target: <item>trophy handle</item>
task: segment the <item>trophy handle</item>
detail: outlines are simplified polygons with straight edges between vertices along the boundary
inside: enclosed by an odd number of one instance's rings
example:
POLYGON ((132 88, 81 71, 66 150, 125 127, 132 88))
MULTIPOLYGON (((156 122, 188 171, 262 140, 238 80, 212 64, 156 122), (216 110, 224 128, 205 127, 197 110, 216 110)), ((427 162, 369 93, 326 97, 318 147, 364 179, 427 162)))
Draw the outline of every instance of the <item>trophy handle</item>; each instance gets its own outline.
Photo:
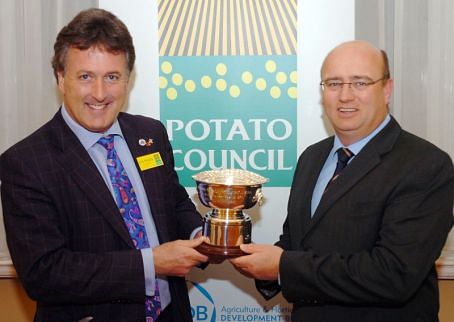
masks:
POLYGON ((257 203, 259 207, 260 206, 263 204, 263 194, 261 189, 257 189, 253 199, 254 203, 257 203))

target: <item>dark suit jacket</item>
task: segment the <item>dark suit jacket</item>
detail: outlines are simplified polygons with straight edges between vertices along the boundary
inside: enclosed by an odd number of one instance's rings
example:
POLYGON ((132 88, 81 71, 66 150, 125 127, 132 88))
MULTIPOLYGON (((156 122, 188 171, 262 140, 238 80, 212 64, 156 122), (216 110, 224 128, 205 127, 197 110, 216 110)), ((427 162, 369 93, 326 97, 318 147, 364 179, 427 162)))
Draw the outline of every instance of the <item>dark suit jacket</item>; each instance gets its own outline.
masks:
MULTIPOLYGON (((333 144, 332 137, 311 146, 301 155, 295 173, 288 204, 288 213, 278 245, 285 249, 280 262, 280 282, 283 296, 294 305, 291 321, 368 322, 393 322, 438 321, 438 293, 437 278, 434 263, 439 256, 453 221, 454 174, 452 162, 448 155, 429 143, 401 129, 393 117, 389 124, 369 142, 344 170, 323 197, 312 219, 310 213, 312 193, 322 167, 333 144)), ((256 282, 265 296, 272 296, 279 290, 276 283, 256 282)))
MULTIPOLYGON (((34 133, 5 152, 0 159, 1 192, 8 247, 19 278, 30 297, 37 301, 36 321, 76 321, 85 316, 94 316, 96 321, 145 321, 144 301, 145 297, 144 271, 140 251, 135 249, 116 204, 92 160, 77 138, 65 123, 59 110, 53 119, 34 133)), ((165 165, 140 172, 161 243, 179 239, 188 239, 192 230, 201 225, 201 218, 183 187, 179 183, 174 167, 173 154, 165 129, 160 122, 149 118, 121 113, 118 118, 121 128, 134 159, 139 156, 159 151, 165 165), (139 138, 152 138, 154 142, 150 147, 138 145, 139 138)), ((183 278, 169 277, 173 313, 176 321, 192 321, 186 285, 183 278)))

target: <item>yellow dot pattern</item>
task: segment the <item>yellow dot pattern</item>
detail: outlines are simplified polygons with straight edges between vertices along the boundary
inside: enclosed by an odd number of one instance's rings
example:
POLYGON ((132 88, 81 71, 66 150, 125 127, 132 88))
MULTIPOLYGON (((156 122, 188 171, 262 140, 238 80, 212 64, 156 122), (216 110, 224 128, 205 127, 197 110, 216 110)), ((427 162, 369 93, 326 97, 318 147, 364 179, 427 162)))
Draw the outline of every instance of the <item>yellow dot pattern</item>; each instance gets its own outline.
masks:
POLYGON ((161 69, 164 74, 170 74, 172 71, 172 64, 170 62, 166 61, 164 61, 161 65, 161 69))
POLYGON ((204 88, 210 88, 212 85, 212 80, 210 76, 209 76, 206 75, 201 78, 201 86, 204 88))
POLYGON ((227 73, 227 66, 225 65, 226 64, 221 63, 217 64, 216 69, 216 73, 220 76, 225 76, 227 73))
POLYGON ((270 96, 274 99, 278 99, 281 95, 281 91, 279 87, 275 86, 273 86, 272 88, 271 86, 270 92, 270 96))
POLYGON ((276 63, 272 60, 268 60, 265 64, 265 70, 270 73, 274 73, 275 72, 277 67, 276 63))
POLYGON ((167 98, 170 100, 175 100, 177 98, 178 94, 177 90, 176 89, 171 87, 172 88, 168 88, 166 92, 167 98))
MULTIPOLYGON (((179 89, 193 94, 198 88, 197 82, 200 84, 200 89, 208 89, 212 87, 214 82, 216 91, 224 92, 228 89, 228 94, 233 98, 238 98, 241 94, 241 84, 250 85, 257 90, 265 93, 274 99, 278 99, 282 97, 282 93, 287 93, 287 97, 294 100, 297 100, 297 71, 284 72, 278 69, 278 66, 273 59, 266 61, 263 67, 266 72, 271 75, 260 77, 260 75, 253 75, 251 71, 246 70, 241 73, 241 78, 240 83, 230 85, 223 77, 228 74, 228 68, 226 64, 222 63, 218 63, 214 68, 217 77, 213 78, 214 75, 204 75, 197 79, 189 79, 185 80, 183 74, 176 72, 172 73, 174 68, 172 64, 168 61, 162 62, 160 68, 162 73, 159 79, 159 88, 165 90, 166 96, 169 100, 173 100, 177 99, 179 89), (184 85, 177 90, 180 85, 184 85)), ((232 79, 228 78, 230 83, 232 79)))
POLYGON ((276 80, 278 84, 282 84, 281 85, 286 83, 287 81, 287 74, 283 72, 280 72, 276 73, 276 80))
POLYGON ((292 86, 293 87, 289 87, 287 91, 288 96, 292 99, 297 99, 297 88, 292 86))
POLYGON ((292 71, 290 74, 290 81, 295 84, 297 83, 297 73, 296 71, 292 71))
POLYGON ((172 75, 172 80, 173 84, 177 85, 175 86, 180 86, 183 82, 183 78, 181 74, 177 73, 176 73, 172 75))
POLYGON ((225 91, 227 87, 227 84, 225 80, 223 79, 218 79, 216 82, 216 88, 220 91, 225 91))
POLYGON ((167 87, 168 83, 167 79, 165 77, 161 76, 159 78, 159 85, 160 89, 163 89, 167 87))
POLYGON ((256 81, 256 88, 260 91, 264 91, 266 88, 267 84, 266 80, 262 78, 258 78, 256 81))
POLYGON ((242 81, 246 84, 251 84, 253 80, 253 76, 251 72, 247 71, 246 71, 242 73, 242 81))
POLYGON ((229 90, 229 94, 234 98, 238 98, 236 97, 240 96, 240 88, 236 85, 232 85, 234 86, 231 86, 229 90))
POLYGON ((187 92, 191 93, 195 91, 196 87, 196 83, 192 80, 187 80, 185 83, 185 88, 187 92))

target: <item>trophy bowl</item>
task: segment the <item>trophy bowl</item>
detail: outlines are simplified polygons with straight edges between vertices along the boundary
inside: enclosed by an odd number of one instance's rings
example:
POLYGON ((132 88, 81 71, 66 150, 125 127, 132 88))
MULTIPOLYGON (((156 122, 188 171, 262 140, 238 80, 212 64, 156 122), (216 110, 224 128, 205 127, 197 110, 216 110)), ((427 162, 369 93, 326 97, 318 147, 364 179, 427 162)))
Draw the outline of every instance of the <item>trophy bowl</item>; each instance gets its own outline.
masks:
POLYGON ((203 217, 203 227, 202 232, 204 236, 208 237, 209 241, 202 244, 198 247, 198 251, 208 256, 210 263, 220 263, 227 258, 231 258, 243 255, 239 247, 240 244, 251 242, 251 232, 252 228, 250 215, 243 213, 243 209, 248 209, 257 204, 261 205, 263 197, 261 186, 268 181, 268 179, 250 171, 238 169, 222 169, 202 172, 193 176, 196 183, 197 190, 200 201, 205 206, 213 209, 203 217))

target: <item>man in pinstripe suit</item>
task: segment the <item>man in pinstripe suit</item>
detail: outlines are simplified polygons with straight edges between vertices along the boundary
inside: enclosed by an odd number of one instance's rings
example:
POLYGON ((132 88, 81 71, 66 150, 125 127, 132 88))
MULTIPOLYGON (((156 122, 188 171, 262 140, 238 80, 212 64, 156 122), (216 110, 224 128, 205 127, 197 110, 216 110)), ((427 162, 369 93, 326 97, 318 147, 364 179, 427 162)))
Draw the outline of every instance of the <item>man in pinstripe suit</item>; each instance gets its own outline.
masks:
POLYGON ((132 39, 125 25, 111 13, 100 9, 89 9, 78 14, 59 34, 55 43, 53 65, 59 88, 63 96, 63 105, 49 122, 4 153, 0 159, 1 194, 8 247, 19 278, 30 297, 37 301, 36 321, 145 321, 145 296, 153 296, 158 285, 161 309, 158 321, 192 321, 188 295, 184 277, 193 267, 207 260, 206 256, 194 250, 203 240, 193 239, 201 224, 201 218, 183 187, 179 183, 174 167, 173 154, 165 129, 159 121, 120 112, 127 98, 130 74, 134 65, 135 55, 132 39), (115 200, 106 166, 106 149, 96 142, 107 135, 113 136, 115 148, 135 191, 150 247, 142 249, 136 249, 115 200))

